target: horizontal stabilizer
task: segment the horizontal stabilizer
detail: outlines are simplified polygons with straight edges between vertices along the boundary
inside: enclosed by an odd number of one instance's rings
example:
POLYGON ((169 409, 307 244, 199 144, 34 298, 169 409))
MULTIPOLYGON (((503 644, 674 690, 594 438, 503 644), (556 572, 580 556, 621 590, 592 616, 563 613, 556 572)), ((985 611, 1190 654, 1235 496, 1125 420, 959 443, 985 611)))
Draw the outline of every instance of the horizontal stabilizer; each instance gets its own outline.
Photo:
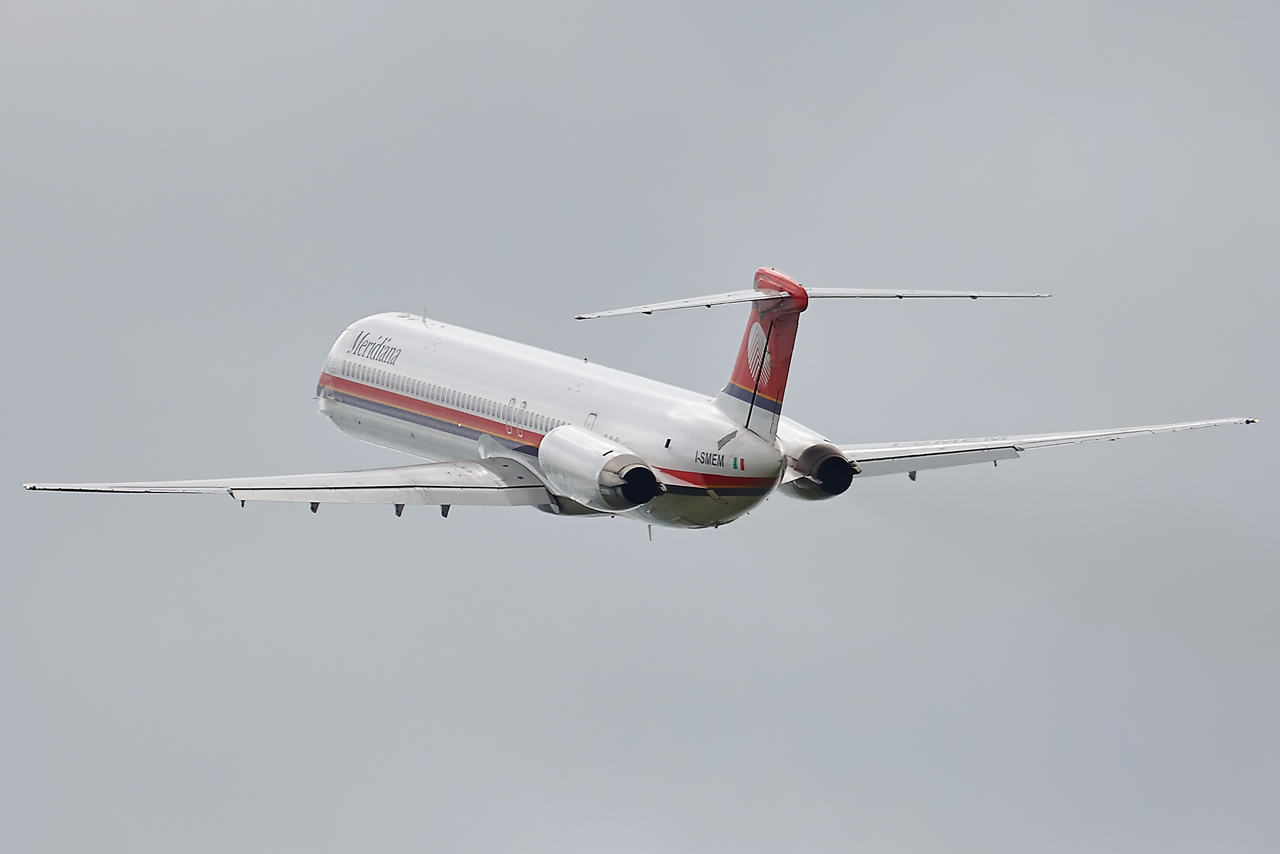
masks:
MULTIPOLYGON (((920 299, 1047 298, 1050 294, 980 291, 956 291, 820 288, 805 288, 809 299, 920 299)), ((578 315, 575 319, 580 320, 636 314, 651 314, 655 312, 749 302, 755 302, 785 297, 785 292, 752 289, 701 296, 578 315)))

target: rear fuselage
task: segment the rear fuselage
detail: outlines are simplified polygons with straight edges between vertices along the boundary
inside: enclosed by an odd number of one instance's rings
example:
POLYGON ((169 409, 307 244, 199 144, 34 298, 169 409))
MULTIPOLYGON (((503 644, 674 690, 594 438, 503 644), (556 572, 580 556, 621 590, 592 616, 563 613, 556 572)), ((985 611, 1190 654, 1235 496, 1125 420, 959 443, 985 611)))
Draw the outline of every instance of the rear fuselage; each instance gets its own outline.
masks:
MULTIPOLYGON (((350 325, 333 345, 318 384, 320 407, 338 428, 356 438, 431 460, 466 460, 497 456, 513 457, 538 471, 538 450, 544 436, 564 424, 581 426, 628 448, 656 472, 667 492, 639 507, 616 513, 648 522, 679 527, 707 527, 731 521, 760 503, 781 481, 787 465, 781 442, 767 442, 722 411, 712 397, 478 332, 407 314, 380 314, 350 325)), ((790 432, 798 442, 821 438, 793 423, 780 428, 780 441, 790 432)), ((585 509, 564 504, 552 509, 575 513, 585 509)))

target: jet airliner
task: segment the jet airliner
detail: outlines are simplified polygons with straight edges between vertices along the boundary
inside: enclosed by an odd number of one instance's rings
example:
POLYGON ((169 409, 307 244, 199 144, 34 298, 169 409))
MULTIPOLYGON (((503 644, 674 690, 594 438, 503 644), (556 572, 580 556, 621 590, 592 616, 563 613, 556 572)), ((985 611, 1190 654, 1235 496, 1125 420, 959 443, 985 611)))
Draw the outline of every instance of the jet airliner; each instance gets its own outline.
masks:
POLYGON ((774 269, 758 269, 752 289, 580 315, 577 320, 747 302, 750 315, 728 383, 714 397, 404 312, 373 315, 350 325, 332 346, 317 383, 318 408, 338 429, 358 439, 400 451, 430 462, 353 472, 159 482, 23 485, 30 490, 105 493, 222 493, 241 501, 307 502, 314 513, 322 503, 375 503, 393 505, 397 517, 408 504, 438 505, 446 517, 452 505, 532 506, 551 514, 571 516, 622 516, 653 525, 687 528, 717 527, 739 518, 776 492, 801 500, 834 499, 862 478, 945 467, 1010 460, 1031 449, 1230 424, 1253 424, 1253 419, 1233 418, 1094 431, 882 444, 839 444, 781 414, 800 316, 814 299, 1038 298, 1044 294, 808 288, 774 269))

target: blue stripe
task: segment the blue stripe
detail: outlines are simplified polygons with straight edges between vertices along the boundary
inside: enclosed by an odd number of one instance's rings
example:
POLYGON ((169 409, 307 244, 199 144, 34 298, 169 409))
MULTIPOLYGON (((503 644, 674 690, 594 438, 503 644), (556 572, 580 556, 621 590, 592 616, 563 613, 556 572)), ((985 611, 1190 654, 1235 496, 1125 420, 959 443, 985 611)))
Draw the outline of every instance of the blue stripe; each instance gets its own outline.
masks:
MULTIPOLYGON (((752 392, 730 382, 722 389, 723 393, 749 404, 752 404, 752 392)), ((758 393, 755 397, 754 406, 780 415, 782 408, 782 404, 769 399, 758 393)))

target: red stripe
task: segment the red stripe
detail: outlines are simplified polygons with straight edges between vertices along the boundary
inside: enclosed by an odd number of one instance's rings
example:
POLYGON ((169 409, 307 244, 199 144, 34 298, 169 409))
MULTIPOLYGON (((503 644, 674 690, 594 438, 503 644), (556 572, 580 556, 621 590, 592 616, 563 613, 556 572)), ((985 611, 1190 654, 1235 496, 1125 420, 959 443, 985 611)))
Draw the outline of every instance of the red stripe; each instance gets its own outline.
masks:
MULTIPOLYGON (((508 436, 505 423, 404 395, 374 386, 323 373, 318 385, 404 410, 455 423, 497 436, 508 436)), ((709 488, 769 488, 777 483, 778 477, 747 477, 731 475, 721 475, 662 468, 657 469, 664 474, 693 485, 709 488)), ((510 438, 537 447, 544 436, 527 429, 523 429, 523 437, 517 438, 514 428, 510 438)))
POLYGON ((515 427, 509 435, 505 423, 462 410, 455 409, 388 390, 328 374, 323 372, 318 385, 358 397, 440 420, 447 421, 496 436, 508 438, 537 447, 544 436, 526 428, 520 431, 524 435, 519 435, 515 427))
POLYGON ((690 484, 709 488, 726 487, 772 487, 777 481, 778 477, 770 477, 766 478, 708 474, 670 469, 659 468, 662 473, 685 481, 690 484))

